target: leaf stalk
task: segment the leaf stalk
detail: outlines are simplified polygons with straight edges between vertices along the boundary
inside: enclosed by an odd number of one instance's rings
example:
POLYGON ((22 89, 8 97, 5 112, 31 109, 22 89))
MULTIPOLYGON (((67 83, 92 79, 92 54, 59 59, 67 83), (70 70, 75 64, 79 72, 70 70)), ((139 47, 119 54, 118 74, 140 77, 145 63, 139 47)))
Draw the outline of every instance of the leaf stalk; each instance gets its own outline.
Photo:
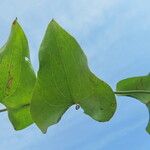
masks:
POLYGON ((129 91, 114 91, 114 94, 119 95, 125 95, 136 94, 140 93, 138 94, 150 94, 150 91, 146 90, 131 90, 129 91))
MULTIPOLYGON (((141 94, 150 94, 150 91, 142 90, 132 90, 128 91, 114 91, 114 95, 115 94, 119 96, 120 94, 120 96, 123 95, 138 94, 138 93, 141 94)), ((6 112, 7 110, 7 108, 3 108, 5 109, 0 109, 0 114, 2 112, 6 112)), ((28 103, 27 105, 29 105, 28 103)))

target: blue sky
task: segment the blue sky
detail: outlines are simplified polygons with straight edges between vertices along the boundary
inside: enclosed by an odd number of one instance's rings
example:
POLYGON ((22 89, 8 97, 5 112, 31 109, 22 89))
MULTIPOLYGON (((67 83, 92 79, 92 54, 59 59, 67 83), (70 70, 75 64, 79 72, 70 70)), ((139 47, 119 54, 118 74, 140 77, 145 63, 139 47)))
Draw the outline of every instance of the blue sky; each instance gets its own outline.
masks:
MULTIPOLYGON (((28 38, 31 52, 31 57, 32 63, 36 71, 38 70, 38 50, 46 28, 50 20, 54 18, 68 31, 77 39, 87 56, 91 70, 100 78, 101 78, 110 84, 113 89, 115 89, 115 84, 120 80, 128 77, 144 75, 149 73, 150 59, 150 4, 150 0, 93 0, 95 1, 87 0, 64 0, 27 0, 23 1, 19 0, 5 0, 0 2, 0 45, 2 46, 6 41, 9 34, 12 21, 17 17, 25 32, 28 38)), ((35 125, 33 125, 24 130, 17 132, 13 130, 12 126, 8 120, 7 113, 0 113, 0 149, 5 150, 50 150, 121 150, 146 150, 150 148, 150 136, 144 131, 148 121, 148 111, 145 106, 136 100, 125 97, 117 97, 118 108, 114 116, 109 123, 100 123, 93 120, 82 112, 83 110, 75 110, 74 106, 69 109, 58 124, 50 127, 46 135, 42 134, 35 125)))

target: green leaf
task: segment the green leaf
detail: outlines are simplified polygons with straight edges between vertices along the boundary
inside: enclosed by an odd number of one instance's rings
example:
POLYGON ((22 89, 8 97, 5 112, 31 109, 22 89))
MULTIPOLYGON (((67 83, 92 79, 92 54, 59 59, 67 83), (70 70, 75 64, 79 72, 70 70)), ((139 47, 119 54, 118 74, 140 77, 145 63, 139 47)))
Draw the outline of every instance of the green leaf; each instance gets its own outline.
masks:
POLYGON ((30 110, 29 106, 32 94, 33 88, 34 87, 36 78, 30 62, 29 51, 28 43, 25 35, 22 29, 15 19, 12 25, 11 32, 8 40, 4 46, 0 49, 0 102, 6 106, 8 111, 9 118, 13 125, 16 130, 19 130, 24 128, 28 126, 33 122, 31 118, 30 110))
MULTIPOLYGON (((120 80, 117 84, 117 91, 120 91, 121 95, 120 93, 119 95, 132 97, 135 98, 141 102, 146 105, 149 111, 149 115, 150 113, 150 76, 142 76, 140 77, 136 77, 125 79, 121 81, 120 80)), ((150 132, 150 120, 149 118, 149 122, 146 129, 149 134, 150 132)))
POLYGON ((34 121, 44 134, 46 133, 48 126, 52 125, 58 122, 67 109, 74 104, 79 104, 83 108, 84 112, 90 116, 95 120, 104 122, 109 120, 113 115, 116 109, 116 101, 115 96, 111 88, 104 82, 91 73, 88 67, 86 57, 76 40, 63 29, 53 20, 52 20, 48 26, 46 33, 41 45, 39 53, 39 58, 40 64, 36 84, 34 90, 33 96, 31 102, 31 114, 34 121))

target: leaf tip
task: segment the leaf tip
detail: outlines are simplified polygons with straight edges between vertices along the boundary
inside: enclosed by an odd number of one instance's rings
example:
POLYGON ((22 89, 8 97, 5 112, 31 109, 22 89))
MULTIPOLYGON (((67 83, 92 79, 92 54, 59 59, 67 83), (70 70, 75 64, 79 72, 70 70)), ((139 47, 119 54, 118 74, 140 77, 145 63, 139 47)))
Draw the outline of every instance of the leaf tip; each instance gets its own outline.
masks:
POLYGON ((41 130, 43 134, 46 134, 47 133, 47 129, 45 130, 41 130))
POLYGON ((47 128, 42 128, 40 127, 36 124, 43 134, 46 134, 47 132, 47 128))
POLYGON ((52 20, 51 19, 50 24, 57 24, 57 23, 53 17, 52 20))
POLYGON ((56 19, 52 18, 51 22, 55 22, 55 20, 56 19))
POLYGON ((17 16, 13 22, 13 24, 14 26, 17 22, 18 19, 17 16))

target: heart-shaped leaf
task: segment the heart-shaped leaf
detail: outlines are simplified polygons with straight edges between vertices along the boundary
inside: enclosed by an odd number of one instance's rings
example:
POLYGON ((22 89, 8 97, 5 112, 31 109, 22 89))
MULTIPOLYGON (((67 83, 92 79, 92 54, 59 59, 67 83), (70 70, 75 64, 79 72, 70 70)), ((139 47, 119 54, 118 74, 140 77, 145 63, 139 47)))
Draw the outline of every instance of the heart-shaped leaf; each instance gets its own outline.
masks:
POLYGON ((108 121, 113 115, 116 109, 116 101, 115 96, 111 88, 104 82, 96 77, 89 69, 87 64, 87 60, 82 50, 74 38, 70 35, 63 29, 53 20, 52 20, 48 26, 46 33, 41 45, 39 55, 40 66, 39 68, 37 80, 31 102, 31 114, 34 121, 37 125, 42 131, 44 134, 47 130, 48 126, 52 125, 58 122, 64 113, 71 105, 75 104, 79 104, 87 114, 97 121, 108 121))
MULTIPOLYGON (((132 97, 138 99, 138 100, 146 105, 149 111, 150 114, 150 76, 142 76, 140 77, 135 77, 122 80, 117 83, 117 91, 121 91, 117 93, 119 94, 119 95, 132 97)), ((150 132, 150 120, 149 122, 146 129, 149 134, 150 132)))
POLYGON ((15 129, 18 130, 25 128, 33 122, 31 118, 29 105, 31 100, 32 92, 35 82, 36 78, 30 62, 29 51, 28 43, 25 35, 22 29, 18 23, 17 24, 17 20, 15 20, 12 25, 11 32, 9 38, 7 42, 0 50, 0 102, 6 106, 8 111, 10 121, 11 121, 15 129))

